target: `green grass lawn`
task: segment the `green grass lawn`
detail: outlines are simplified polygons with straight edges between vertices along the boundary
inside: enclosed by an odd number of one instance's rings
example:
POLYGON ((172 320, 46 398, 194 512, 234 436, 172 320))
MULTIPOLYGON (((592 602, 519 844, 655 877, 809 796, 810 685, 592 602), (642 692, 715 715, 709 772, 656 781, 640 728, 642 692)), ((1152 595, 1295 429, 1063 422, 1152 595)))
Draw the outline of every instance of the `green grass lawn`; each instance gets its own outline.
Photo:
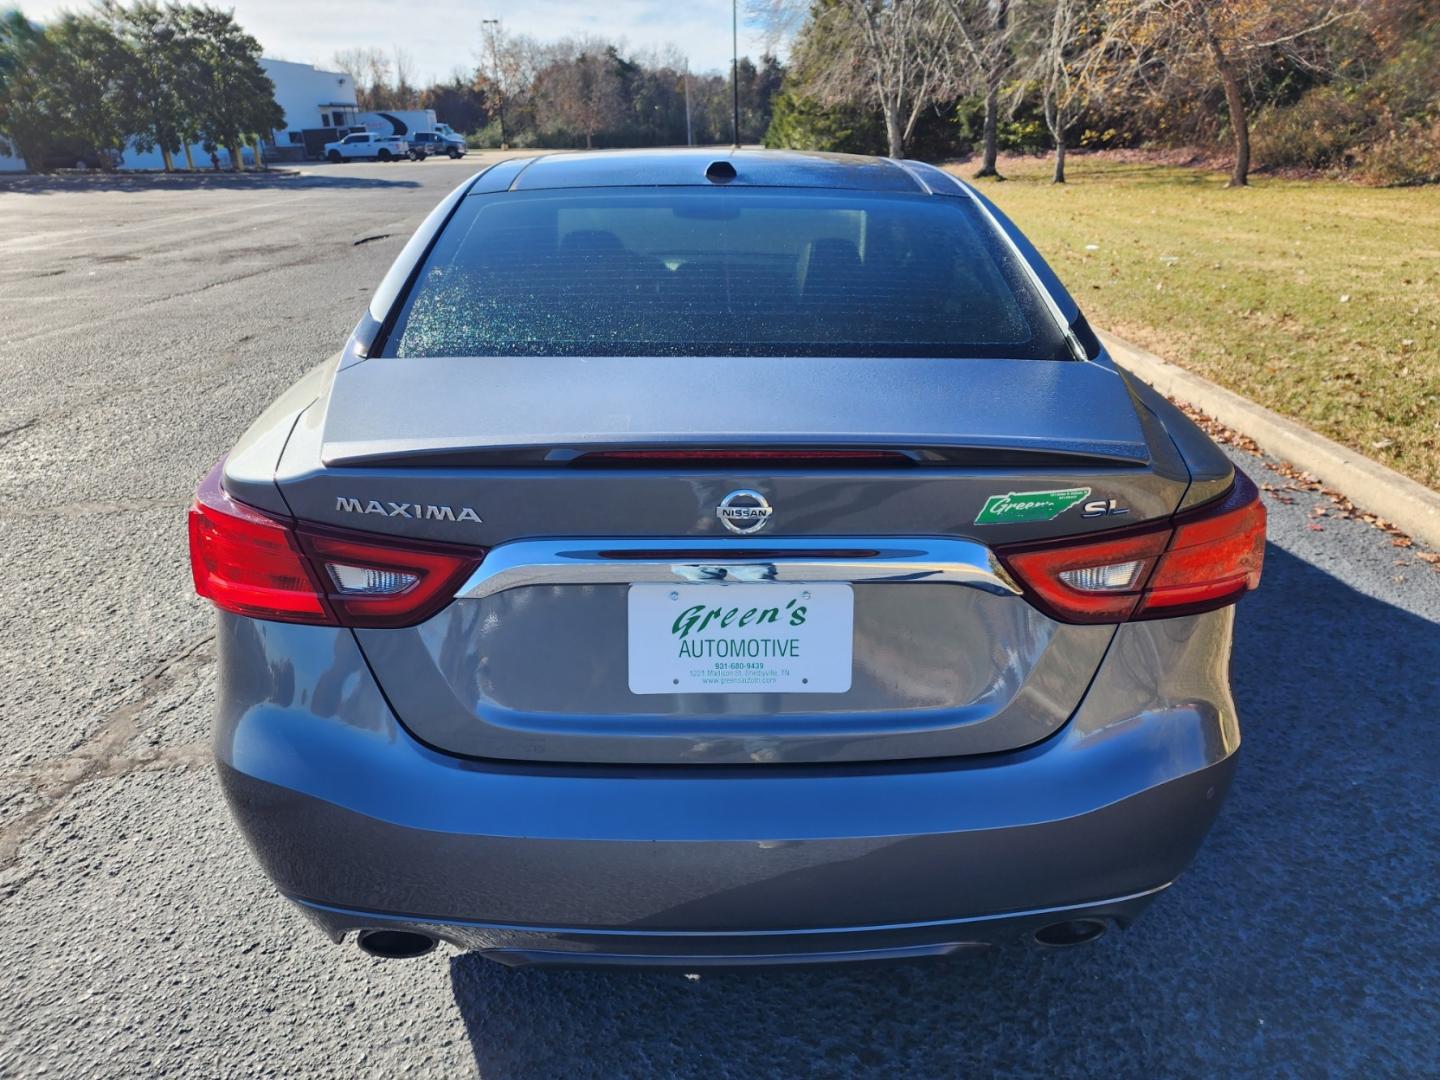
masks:
MULTIPOLYGON (((1370 189, 1337 182, 1257 179, 1250 189, 1227 190, 1223 175, 1199 169, 1072 158, 1067 186, 1048 183, 1048 161, 1028 158, 1001 163, 1008 182, 986 183, 983 189, 1025 230, 1069 287, 1091 321, 1440 490, 1440 188, 1370 189)), ((964 177, 974 165, 954 169, 964 177)))

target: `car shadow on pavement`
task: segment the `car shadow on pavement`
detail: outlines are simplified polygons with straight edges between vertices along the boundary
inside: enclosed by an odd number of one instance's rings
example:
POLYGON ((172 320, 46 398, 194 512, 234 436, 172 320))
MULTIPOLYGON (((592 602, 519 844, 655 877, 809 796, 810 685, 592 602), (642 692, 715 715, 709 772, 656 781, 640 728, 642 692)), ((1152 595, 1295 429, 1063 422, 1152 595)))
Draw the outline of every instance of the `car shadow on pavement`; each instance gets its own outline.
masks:
POLYGON ((452 987, 482 1077, 690 1076, 751 1078, 822 1075, 931 1076, 1421 1075, 1432 1071, 1440 1050, 1432 996, 1440 959, 1436 853, 1440 848, 1440 714, 1440 625, 1373 598, 1271 545, 1262 589, 1241 605, 1233 667, 1244 742, 1230 799, 1194 866, 1133 928, 1086 947, 1054 952, 1018 946, 922 964, 701 974, 512 970, 470 954, 451 960, 452 987))
MULTIPOLYGON (((0 193, 35 194, 106 191, 140 192, 145 191, 223 191, 266 190, 419 188, 421 183, 414 179, 347 176, 328 168, 302 173, 287 169, 260 173, 118 173, 20 174, 0 175, 0 193)), ((397 170, 407 167, 407 163, 396 163, 397 170)))

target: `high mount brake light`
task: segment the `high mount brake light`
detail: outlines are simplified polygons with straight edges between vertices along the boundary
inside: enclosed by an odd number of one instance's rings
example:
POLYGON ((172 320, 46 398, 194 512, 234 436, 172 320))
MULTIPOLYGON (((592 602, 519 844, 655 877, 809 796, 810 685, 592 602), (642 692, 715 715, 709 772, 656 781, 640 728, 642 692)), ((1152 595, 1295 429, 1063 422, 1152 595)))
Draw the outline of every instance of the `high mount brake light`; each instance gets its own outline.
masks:
POLYGON ((222 462, 202 481, 189 515, 191 563, 196 592, 228 612, 269 620, 361 627, 397 627, 419 623, 449 602, 459 584, 483 559, 484 551, 421 543, 385 541, 369 535, 299 527, 290 519, 270 516, 231 499, 220 484, 222 462))
POLYGON ((1226 497, 1159 524, 1094 536, 999 547, 995 552, 1023 587, 1031 602, 1058 620, 1071 623, 1109 623, 1176 616, 1210 610, 1230 604, 1258 586, 1263 562, 1266 512, 1254 483, 1237 469, 1234 484, 1226 497))
POLYGON ((576 467, 604 467, 703 468, 748 467, 768 465, 780 468, 866 466, 908 466, 916 463, 910 455, 894 450, 780 448, 766 449, 695 448, 691 449, 641 449, 590 451, 577 456, 571 464, 576 467))

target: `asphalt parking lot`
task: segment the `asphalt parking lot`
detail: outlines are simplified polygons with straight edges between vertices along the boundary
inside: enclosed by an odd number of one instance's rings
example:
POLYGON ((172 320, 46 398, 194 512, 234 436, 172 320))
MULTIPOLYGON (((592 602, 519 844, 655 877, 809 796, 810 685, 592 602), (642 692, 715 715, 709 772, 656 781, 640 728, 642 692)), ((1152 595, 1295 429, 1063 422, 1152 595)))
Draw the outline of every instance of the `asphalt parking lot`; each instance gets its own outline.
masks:
MULTIPOLYGON (((191 595, 182 518, 195 482, 277 392, 341 344, 404 238, 442 195, 479 165, 468 160, 317 167, 287 178, 29 180, 0 182, 0 531, 5 553, 0 593, 0 1072, 3 1076, 590 1076, 1420 1076, 1440 1071, 1440 709, 1440 574, 1371 526, 1313 512, 1325 500, 1301 491, 1268 494, 1272 536, 1262 590, 1242 605, 1234 667, 1244 738, 1239 774, 1223 815, 1194 866, 1133 930, 1063 953, 1010 949, 932 965, 704 975, 512 971, 462 954, 386 963, 329 943, 271 891, 230 823, 207 757, 213 674, 210 609, 191 595)), ((1257 481, 1284 484, 1260 459, 1236 452, 1257 481)))

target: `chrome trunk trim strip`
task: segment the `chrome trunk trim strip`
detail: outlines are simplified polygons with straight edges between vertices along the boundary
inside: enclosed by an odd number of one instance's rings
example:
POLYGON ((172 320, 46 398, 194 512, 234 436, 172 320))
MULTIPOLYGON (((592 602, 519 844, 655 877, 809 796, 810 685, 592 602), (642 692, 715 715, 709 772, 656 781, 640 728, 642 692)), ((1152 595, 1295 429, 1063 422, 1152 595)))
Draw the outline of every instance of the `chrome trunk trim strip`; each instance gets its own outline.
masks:
POLYGON ((996 595, 1020 595, 1020 590, 986 546, 962 539, 834 538, 777 538, 719 543, 709 539, 618 539, 530 540, 508 542, 492 549, 475 572, 456 593, 456 599, 481 599, 510 589, 541 585, 577 585, 651 583, 785 582, 908 583, 950 584, 980 589, 996 595), (675 558, 664 557, 667 550, 674 550, 675 558))

